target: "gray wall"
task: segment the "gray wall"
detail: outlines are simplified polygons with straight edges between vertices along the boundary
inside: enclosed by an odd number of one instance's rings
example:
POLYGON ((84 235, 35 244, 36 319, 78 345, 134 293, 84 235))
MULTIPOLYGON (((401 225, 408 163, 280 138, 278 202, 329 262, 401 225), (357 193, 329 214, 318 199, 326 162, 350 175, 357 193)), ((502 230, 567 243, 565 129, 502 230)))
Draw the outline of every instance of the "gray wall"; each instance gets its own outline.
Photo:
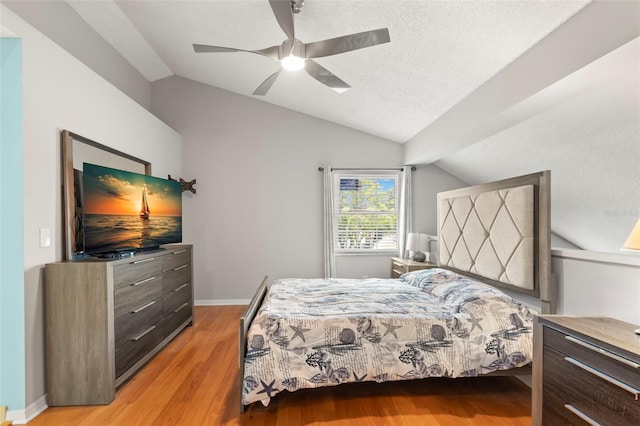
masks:
POLYGON ((28 22, 79 60, 145 108, 149 110, 150 100, 150 83, 142 74, 128 62, 107 42, 99 35, 64 1, 38 0, 21 1, 9 0, 2 0, 2 3, 23 19, 28 22))
MULTIPOLYGON (((402 164, 402 145, 256 100, 178 77, 171 77, 152 83, 152 112, 182 134, 183 140, 183 179, 197 178, 197 195, 184 199, 185 223, 185 240, 195 243, 195 297, 202 303, 214 303, 221 300, 246 300, 252 296, 263 275, 267 274, 273 279, 284 277, 317 277, 323 275, 322 250, 322 176, 317 167, 327 164, 336 167, 394 167, 402 164)), ((340 259, 336 269, 340 276, 355 276, 389 274, 389 256, 374 257, 361 261, 340 259)))
MULTIPOLYGON (((4 6, 0 5, 0 24, 23 39, 23 135, 24 157, 24 288, 25 348, 15 348, 16 352, 24 350, 26 374, 26 404, 40 406, 45 393, 44 348, 44 292, 43 269, 46 263, 63 259, 60 131, 66 129, 134 156, 151 162, 154 175, 164 177, 168 174, 181 174, 181 142, 178 134, 116 88, 4 6), (51 247, 39 247, 39 231, 42 227, 51 230, 51 247)), ((26 407, 9 407, 9 410, 20 410, 26 407)))
MULTIPOLYGON (((185 238, 195 244, 195 263, 196 299, 201 303, 217 303, 224 299, 242 301, 251 297, 262 277, 267 274, 273 279, 292 276, 313 277, 323 276, 322 251, 322 176, 317 167, 326 164, 336 167, 392 167, 402 165, 403 146, 325 121, 178 77, 171 77, 152 84, 152 112, 176 129, 183 137, 183 179, 197 178, 197 195, 185 199, 185 238)), ((419 167, 414 173, 416 231, 435 231, 435 193, 465 185, 436 166, 419 167)), ((389 256, 350 256, 336 256, 337 275, 343 277, 389 277, 389 256)))
MULTIPOLYGON (((437 193, 468 186, 466 183, 435 165, 431 164, 418 166, 413 175, 413 231, 433 235, 437 235, 437 205, 436 201, 437 193)), ((433 252, 436 247, 432 247, 433 252)))

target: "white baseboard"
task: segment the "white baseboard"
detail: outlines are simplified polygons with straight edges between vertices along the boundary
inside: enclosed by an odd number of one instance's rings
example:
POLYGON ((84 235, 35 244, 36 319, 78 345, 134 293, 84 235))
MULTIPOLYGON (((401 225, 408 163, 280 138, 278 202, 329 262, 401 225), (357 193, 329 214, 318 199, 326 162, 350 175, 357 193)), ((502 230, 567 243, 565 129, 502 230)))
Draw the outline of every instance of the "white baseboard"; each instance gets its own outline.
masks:
POLYGON ((38 415, 48 408, 46 400, 46 394, 31 404, 23 410, 13 410, 7 411, 6 415, 6 419, 11 421, 15 424, 26 424, 33 419, 38 415))
POLYGON ((205 299, 203 300, 195 300, 194 303, 195 306, 216 306, 237 305, 247 305, 250 303, 250 299, 205 299))

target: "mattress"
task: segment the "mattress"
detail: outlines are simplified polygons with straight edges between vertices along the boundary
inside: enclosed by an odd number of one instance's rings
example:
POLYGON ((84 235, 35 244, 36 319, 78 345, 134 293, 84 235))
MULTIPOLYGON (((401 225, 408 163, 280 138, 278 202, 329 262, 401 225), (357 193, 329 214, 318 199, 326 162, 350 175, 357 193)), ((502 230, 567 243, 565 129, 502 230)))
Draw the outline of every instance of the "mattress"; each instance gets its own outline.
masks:
POLYGON ((526 306, 495 288, 446 270, 436 268, 403 274, 399 279, 280 279, 272 284, 248 331, 242 394, 242 403, 246 405, 259 401, 266 406, 278 392, 364 381, 380 382, 438 377, 468 377, 528 365, 532 359, 532 326, 533 314, 526 306))

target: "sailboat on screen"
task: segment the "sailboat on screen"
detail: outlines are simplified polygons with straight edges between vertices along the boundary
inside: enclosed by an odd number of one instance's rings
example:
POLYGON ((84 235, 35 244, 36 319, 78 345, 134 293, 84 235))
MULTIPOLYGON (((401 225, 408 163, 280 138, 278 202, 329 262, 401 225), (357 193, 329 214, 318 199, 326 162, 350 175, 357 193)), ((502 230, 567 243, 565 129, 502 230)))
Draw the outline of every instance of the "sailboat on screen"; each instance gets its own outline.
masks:
POLYGON ((142 200, 141 205, 140 218, 144 219, 148 219, 149 217, 150 212, 147 200, 146 191, 146 187, 143 187, 142 194, 142 200))

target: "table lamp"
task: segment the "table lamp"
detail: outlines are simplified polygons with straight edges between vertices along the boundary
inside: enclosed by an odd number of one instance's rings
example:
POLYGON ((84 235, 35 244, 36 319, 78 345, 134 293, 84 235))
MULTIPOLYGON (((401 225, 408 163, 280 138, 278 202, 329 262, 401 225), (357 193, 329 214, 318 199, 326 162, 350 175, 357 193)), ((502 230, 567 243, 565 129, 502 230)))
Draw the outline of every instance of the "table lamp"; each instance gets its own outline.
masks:
POLYGON ((622 250, 629 251, 640 252, 640 219, 638 221, 625 242, 623 246, 622 250))
POLYGON ((407 240, 407 250, 408 250, 414 253, 411 256, 411 260, 418 262, 423 262, 428 259, 425 253, 429 251, 429 239, 430 239, 428 234, 414 233, 409 233, 407 240))

